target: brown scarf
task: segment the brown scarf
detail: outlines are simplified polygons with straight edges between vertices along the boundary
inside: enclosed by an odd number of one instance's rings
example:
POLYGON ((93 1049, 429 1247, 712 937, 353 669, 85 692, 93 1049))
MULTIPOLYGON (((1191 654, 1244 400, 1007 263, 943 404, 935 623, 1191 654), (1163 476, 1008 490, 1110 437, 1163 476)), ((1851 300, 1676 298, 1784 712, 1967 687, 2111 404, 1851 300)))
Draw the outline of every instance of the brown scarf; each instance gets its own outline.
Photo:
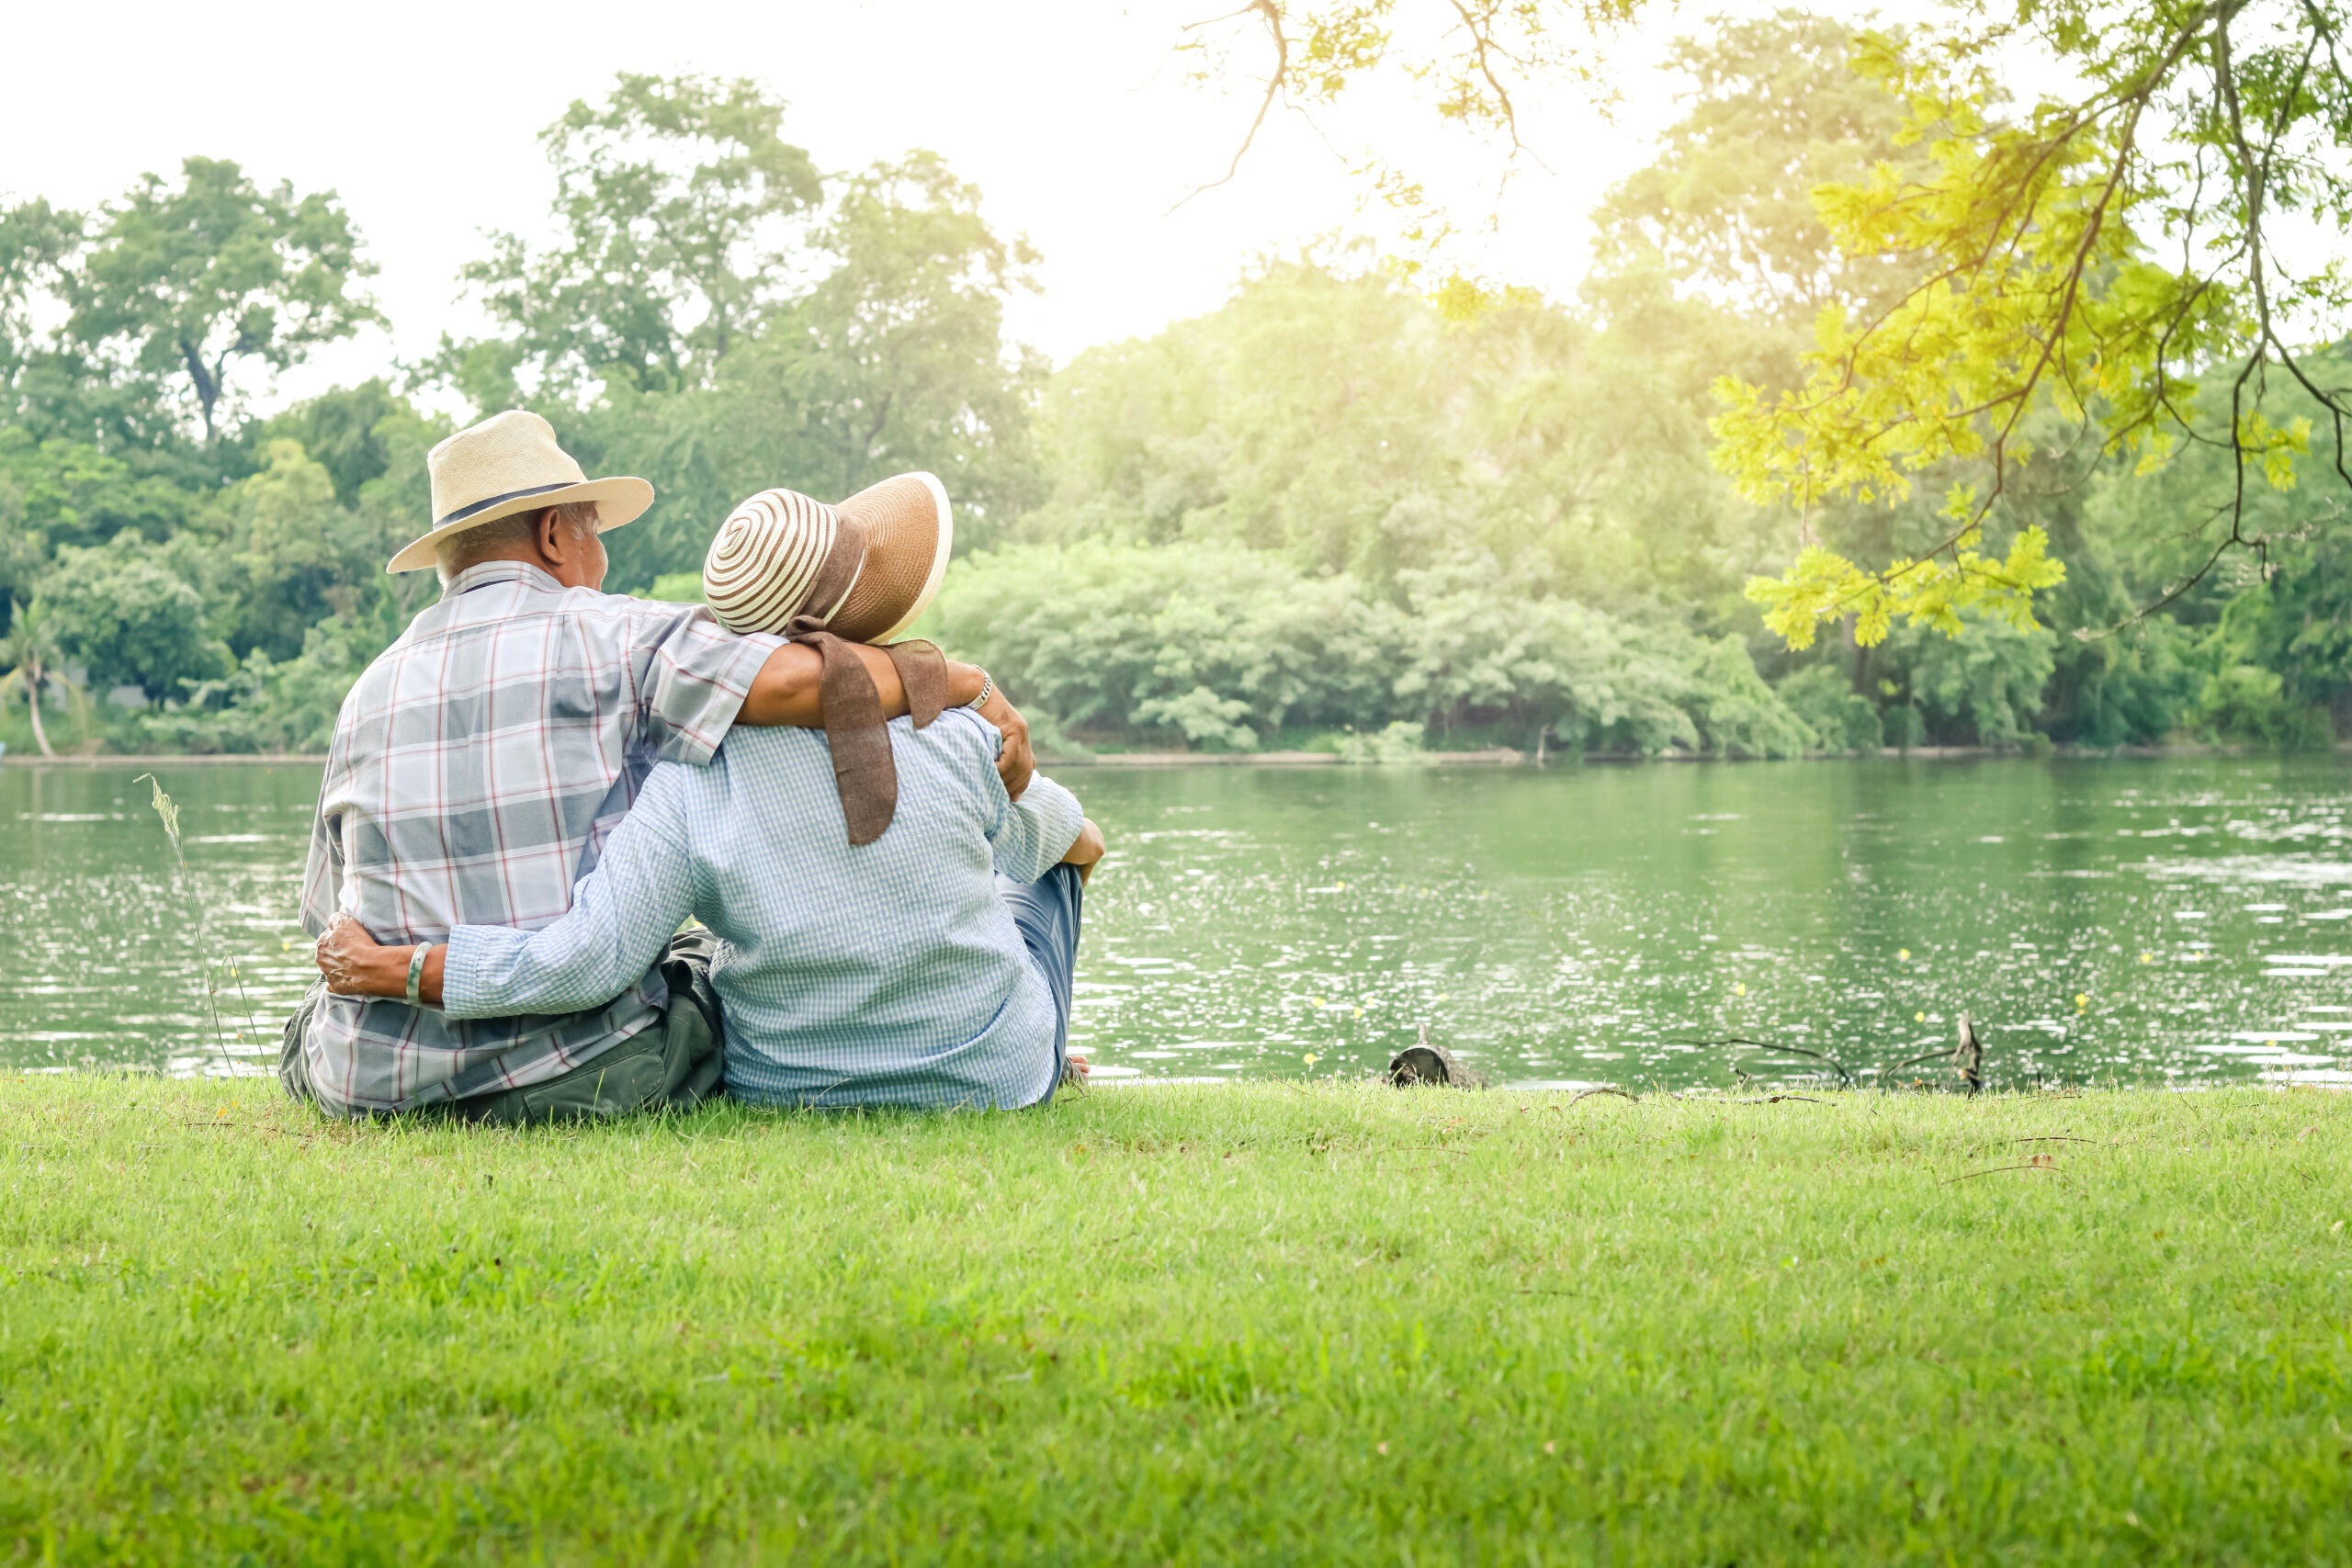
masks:
MULTIPOLYGON (((894 761, 876 685, 852 647, 810 615, 793 619, 783 633, 788 641, 816 648, 821 658, 820 700, 835 777, 851 845, 864 845, 878 840, 893 820, 898 793, 894 761)), ((884 646, 904 687, 913 725, 920 729, 933 721, 947 706, 948 679, 944 655, 930 641, 912 639, 884 646)))

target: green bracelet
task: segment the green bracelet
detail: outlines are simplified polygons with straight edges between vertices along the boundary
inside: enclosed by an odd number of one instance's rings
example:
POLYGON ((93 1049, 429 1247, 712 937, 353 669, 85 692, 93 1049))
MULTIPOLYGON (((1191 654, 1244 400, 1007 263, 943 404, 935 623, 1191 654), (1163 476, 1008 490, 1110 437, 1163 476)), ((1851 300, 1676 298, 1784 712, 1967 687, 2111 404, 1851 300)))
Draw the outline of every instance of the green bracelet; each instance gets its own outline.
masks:
POLYGON ((405 992, 405 1003, 413 1008, 421 1006, 421 983, 425 962, 432 944, 420 942, 413 950, 407 975, 405 992))

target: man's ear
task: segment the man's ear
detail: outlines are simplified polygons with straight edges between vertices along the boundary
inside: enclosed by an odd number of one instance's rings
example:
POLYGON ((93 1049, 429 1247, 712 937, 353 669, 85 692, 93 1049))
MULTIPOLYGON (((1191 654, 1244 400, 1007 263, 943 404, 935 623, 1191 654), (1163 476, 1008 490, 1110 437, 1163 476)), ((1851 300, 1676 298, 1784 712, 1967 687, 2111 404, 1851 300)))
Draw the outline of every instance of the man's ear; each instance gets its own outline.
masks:
POLYGON ((550 507, 542 510, 534 517, 534 538, 538 552, 543 559, 551 565, 560 565, 566 560, 566 549, 571 543, 557 509, 550 507))

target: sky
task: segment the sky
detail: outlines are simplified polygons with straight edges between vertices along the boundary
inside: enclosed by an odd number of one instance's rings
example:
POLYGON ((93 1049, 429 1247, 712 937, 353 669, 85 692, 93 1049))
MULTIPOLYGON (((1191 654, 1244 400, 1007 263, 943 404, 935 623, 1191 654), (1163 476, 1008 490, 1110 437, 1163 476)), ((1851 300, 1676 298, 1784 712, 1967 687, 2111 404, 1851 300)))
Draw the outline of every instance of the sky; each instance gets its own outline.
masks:
MULTIPOLYGON (((1233 0, 1022 0, 992 6, 922 0, 510 4, 503 0, 415 0, 396 8, 234 0, 201 6, 134 0, 103 8, 22 7, 9 24, 17 66, 0 102, 0 201, 41 195, 67 207, 96 207, 149 170, 169 174, 191 152, 238 160, 261 181, 340 193, 380 272, 367 285, 393 326, 328 348, 252 402, 258 410, 373 374, 483 327, 456 279, 492 228, 539 234, 553 183, 535 135, 575 98, 600 96, 618 70, 757 77, 791 104, 785 130, 831 172, 929 147, 980 187, 989 220, 1039 248, 1041 293, 1014 302, 1010 331, 1060 363, 1086 345, 1141 334, 1218 306, 1250 261, 1337 232, 1381 231, 1349 161, 1374 142, 1405 158, 1458 211, 1500 213, 1499 234, 1466 253, 1484 271, 1559 294, 1573 288, 1586 261, 1589 212, 1608 186, 1645 161, 1652 136, 1674 118, 1674 80, 1658 69, 1668 39, 1714 14, 1659 8, 1644 28, 1600 46, 1623 100, 1606 119, 1580 89, 1563 87, 1521 107, 1534 156, 1507 166, 1498 150, 1442 128, 1409 89, 1377 93, 1315 121, 1278 109, 1232 183, 1182 198, 1223 172, 1255 108, 1244 85, 1224 97, 1189 83, 1183 26, 1229 8, 1233 0)), ((1238 34, 1237 70, 1256 62, 1255 40, 1238 34)))

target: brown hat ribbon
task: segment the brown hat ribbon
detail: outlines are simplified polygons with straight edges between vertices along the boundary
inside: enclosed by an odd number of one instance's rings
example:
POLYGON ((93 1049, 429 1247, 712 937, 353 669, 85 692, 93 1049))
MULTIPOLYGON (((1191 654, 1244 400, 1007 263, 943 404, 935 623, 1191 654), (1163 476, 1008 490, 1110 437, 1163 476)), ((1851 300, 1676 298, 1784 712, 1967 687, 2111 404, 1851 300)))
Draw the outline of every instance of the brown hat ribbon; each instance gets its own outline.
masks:
MULTIPOLYGON (((895 765, 877 687, 852 647, 813 616, 802 615, 790 621, 783 633, 788 641, 814 648, 821 657, 820 698, 832 765, 851 845, 864 845, 878 840, 893 820, 898 793, 895 765)), ((918 638, 884 645, 904 688, 915 728, 925 728, 947 706, 948 679, 945 660, 936 645, 918 638)))

